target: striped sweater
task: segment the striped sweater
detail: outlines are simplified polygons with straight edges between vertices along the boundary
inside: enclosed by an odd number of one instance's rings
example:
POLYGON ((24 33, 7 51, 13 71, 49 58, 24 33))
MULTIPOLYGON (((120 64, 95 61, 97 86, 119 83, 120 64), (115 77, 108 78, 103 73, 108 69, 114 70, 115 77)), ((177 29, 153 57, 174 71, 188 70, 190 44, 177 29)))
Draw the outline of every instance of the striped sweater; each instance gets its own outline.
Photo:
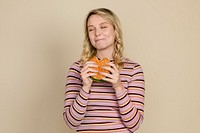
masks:
POLYGON ((144 90, 145 92, 144 83, 144 77, 142 69, 140 65, 126 58, 121 58, 125 66, 120 70, 121 81, 125 89, 120 93, 116 94, 113 88, 111 83, 105 82, 93 82, 92 84, 90 93, 86 93, 86 92, 82 90, 82 80, 80 75, 80 71, 82 67, 81 63, 78 61, 74 63, 70 68, 67 76, 66 85, 65 99, 64 104, 64 114, 63 112, 64 119, 69 127, 81 133, 131 133, 137 130, 140 124, 142 123, 144 114, 144 90))

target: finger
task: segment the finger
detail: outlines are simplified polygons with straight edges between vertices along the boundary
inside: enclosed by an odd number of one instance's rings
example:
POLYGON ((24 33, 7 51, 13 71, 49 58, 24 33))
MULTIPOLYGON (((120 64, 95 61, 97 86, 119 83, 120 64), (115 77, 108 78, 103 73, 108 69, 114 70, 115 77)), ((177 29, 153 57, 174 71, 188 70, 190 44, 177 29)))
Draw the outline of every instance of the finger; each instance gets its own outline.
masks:
POLYGON ((98 71, 96 69, 92 68, 89 68, 85 69, 83 72, 82 70, 82 74, 84 74, 92 72, 97 73, 98 71))
POLYGON ((114 63, 112 62, 106 63, 109 65, 112 67, 113 67, 114 70, 118 70, 118 69, 114 63))
POLYGON ((113 79, 109 78, 102 78, 102 80, 112 83, 114 83, 113 79))
POLYGON ((83 75, 82 78, 85 79, 86 79, 92 76, 96 76, 98 74, 94 73, 87 73, 83 75))
POLYGON ((93 68, 88 68, 87 71, 87 73, 91 73, 92 72, 93 73, 97 73, 99 71, 93 68))
POLYGON ((91 72, 97 73, 98 71, 94 68, 97 68, 95 66, 92 68, 88 66, 86 66, 81 70, 81 74, 85 74, 91 72))
POLYGON ((88 77, 92 76, 96 76, 98 74, 96 73, 88 73, 88 77))
POLYGON ((88 63, 86 64, 85 64, 81 71, 82 72, 83 72, 92 67, 95 68, 99 67, 94 63, 88 63))
POLYGON ((98 74, 94 73, 88 73, 85 75, 88 79, 90 76, 96 76, 98 74))
POLYGON ((95 63, 97 62, 89 61, 84 64, 85 65, 91 67, 97 67, 99 66, 95 63))
POLYGON ((99 73, 102 74, 102 75, 111 79, 113 78, 113 75, 108 73, 102 72, 99 73))
POLYGON ((109 66, 104 66, 101 68, 108 70, 113 74, 119 74, 119 71, 115 64, 111 62, 107 63, 108 65, 109 66))
POLYGON ((116 72, 115 71, 112 67, 108 66, 103 66, 102 68, 107 70, 111 72, 112 73, 116 72))
POLYGON ((83 66, 84 66, 97 65, 96 62, 90 61, 88 61, 84 63, 83 66))

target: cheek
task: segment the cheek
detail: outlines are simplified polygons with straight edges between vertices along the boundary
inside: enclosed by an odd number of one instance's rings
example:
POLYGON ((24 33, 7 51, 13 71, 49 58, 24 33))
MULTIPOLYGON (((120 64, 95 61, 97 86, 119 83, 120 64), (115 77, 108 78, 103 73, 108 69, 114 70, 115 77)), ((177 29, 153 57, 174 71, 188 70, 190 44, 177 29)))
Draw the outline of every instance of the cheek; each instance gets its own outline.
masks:
POLYGON ((115 34, 116 33, 112 32, 110 34, 110 40, 114 42, 115 40, 115 34))
POLYGON ((94 42, 94 38, 93 34, 89 34, 89 36, 88 34, 90 42, 93 46, 94 42))
POLYGON ((94 37, 93 36, 90 32, 88 35, 90 41, 92 41, 94 37))
POLYGON ((110 29, 107 33, 110 37, 111 38, 115 38, 115 30, 112 28, 110 28, 110 29))

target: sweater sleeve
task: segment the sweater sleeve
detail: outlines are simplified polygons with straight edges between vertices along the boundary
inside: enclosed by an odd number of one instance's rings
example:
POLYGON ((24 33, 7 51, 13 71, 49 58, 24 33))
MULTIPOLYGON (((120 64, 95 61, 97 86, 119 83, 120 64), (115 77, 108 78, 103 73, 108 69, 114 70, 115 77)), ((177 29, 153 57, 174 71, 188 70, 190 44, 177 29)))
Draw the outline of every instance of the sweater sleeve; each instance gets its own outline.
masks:
POLYGON ((80 68, 78 64, 79 63, 74 63, 69 70, 66 81, 66 88, 64 106, 64 111, 63 116, 65 121, 70 128, 74 129, 81 124, 86 112, 87 101, 89 94, 82 90, 82 83, 80 73, 80 68))
POLYGON ((121 93, 116 95, 117 96, 120 113, 122 120, 125 126, 132 132, 136 131, 139 127, 140 124, 142 123, 144 115, 144 78, 143 71, 140 65, 136 65, 133 69, 133 73, 127 89, 123 90, 121 93))

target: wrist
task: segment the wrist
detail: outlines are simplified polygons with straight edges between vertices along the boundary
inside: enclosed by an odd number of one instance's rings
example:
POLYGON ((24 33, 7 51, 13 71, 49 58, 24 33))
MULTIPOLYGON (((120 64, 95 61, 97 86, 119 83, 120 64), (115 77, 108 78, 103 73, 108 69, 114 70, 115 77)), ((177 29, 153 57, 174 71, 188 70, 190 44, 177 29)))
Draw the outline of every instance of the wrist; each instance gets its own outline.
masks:
POLYGON ((88 86, 83 86, 82 89, 87 93, 89 93, 90 89, 90 87, 88 86))
POLYGON ((115 90, 116 94, 121 93, 124 89, 124 87, 121 82, 113 86, 114 90, 115 90))

